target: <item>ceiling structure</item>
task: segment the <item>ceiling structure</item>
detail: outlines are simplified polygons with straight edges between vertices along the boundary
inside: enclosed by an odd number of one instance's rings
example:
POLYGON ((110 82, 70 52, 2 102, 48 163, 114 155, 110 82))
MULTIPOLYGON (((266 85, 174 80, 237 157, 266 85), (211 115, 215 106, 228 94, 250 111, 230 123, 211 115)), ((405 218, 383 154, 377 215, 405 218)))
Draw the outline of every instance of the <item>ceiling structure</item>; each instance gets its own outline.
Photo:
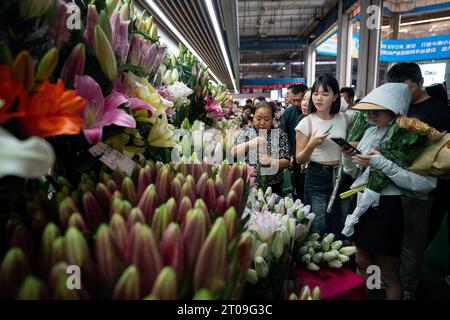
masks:
POLYGON ((215 0, 209 1, 214 9, 221 35, 223 38, 226 56, 224 56, 215 28, 213 20, 208 10, 207 0, 153 0, 149 1, 143 0, 137 0, 139 4, 153 15, 159 26, 163 27, 170 36, 179 41, 178 37, 168 26, 168 22, 174 26, 175 28, 216 76, 218 81, 224 84, 231 90, 234 88, 234 81, 239 88, 239 82, 238 65, 239 67, 238 54, 239 42, 238 35, 237 9, 235 1, 223 0, 215 0), (161 11, 164 17, 157 13, 161 11), (227 61, 230 67, 227 66, 227 61))
POLYGON ((303 75, 302 65, 290 65, 291 62, 304 62, 304 49, 309 41, 313 40, 316 35, 310 36, 313 30, 320 22, 324 20, 329 11, 338 4, 338 0, 285 0, 273 1, 239 0, 239 14, 240 52, 240 75, 244 78, 283 77, 295 77, 303 75))

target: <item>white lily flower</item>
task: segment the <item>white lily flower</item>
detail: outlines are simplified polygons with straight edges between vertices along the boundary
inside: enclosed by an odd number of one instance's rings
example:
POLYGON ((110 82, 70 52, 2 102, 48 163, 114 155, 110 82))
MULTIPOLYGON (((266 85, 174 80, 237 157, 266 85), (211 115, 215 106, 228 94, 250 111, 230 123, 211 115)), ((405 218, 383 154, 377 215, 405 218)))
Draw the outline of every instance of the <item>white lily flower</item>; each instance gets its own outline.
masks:
POLYGON ((53 165, 55 160, 55 155, 51 145, 45 140, 41 138, 34 137, 21 141, 4 129, 0 127, 0 178, 9 175, 13 175, 25 178, 36 178, 46 174, 53 165))

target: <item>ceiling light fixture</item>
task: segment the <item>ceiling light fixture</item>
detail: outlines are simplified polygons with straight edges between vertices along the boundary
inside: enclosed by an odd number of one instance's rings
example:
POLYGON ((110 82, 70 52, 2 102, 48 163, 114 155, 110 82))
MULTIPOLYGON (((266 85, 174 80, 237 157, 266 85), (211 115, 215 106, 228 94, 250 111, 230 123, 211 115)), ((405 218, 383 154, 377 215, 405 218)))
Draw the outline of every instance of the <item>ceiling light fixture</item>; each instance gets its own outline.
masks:
MULTIPOLYGON (((206 67, 207 65, 201 57, 192 47, 189 43, 182 35, 178 30, 170 21, 168 18, 159 7, 153 0, 146 0, 147 3, 151 9, 151 11, 155 13, 161 20, 162 21, 164 21, 166 26, 173 32, 178 39, 201 63, 203 63, 206 67)), ((224 84, 219 79, 212 71, 210 68, 207 72, 215 79, 217 83, 222 84, 224 84)))
POLYGON ((234 87, 235 92, 238 92, 232 70, 229 57, 227 51, 225 47, 224 39, 223 39, 221 30, 220 30, 216 13, 213 5, 212 0, 206 0, 206 5, 213 24, 214 29, 222 52, 223 58, 224 59, 231 79, 234 87))

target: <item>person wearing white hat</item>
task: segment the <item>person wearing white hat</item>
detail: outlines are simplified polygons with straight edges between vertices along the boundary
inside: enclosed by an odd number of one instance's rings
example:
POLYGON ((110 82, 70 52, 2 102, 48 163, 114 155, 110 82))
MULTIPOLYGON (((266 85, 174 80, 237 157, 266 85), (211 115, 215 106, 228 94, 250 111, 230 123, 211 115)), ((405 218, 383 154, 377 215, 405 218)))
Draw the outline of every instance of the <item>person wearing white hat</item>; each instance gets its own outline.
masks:
POLYGON ((343 148, 344 154, 343 158, 344 172, 357 179, 351 187, 356 187, 367 183, 371 168, 381 170, 392 182, 378 193, 368 189, 358 195, 357 205, 353 213, 347 217, 343 234, 352 237, 358 249, 356 260, 358 271, 361 275, 366 275, 367 266, 378 265, 381 270, 381 278, 385 286, 387 299, 402 299, 402 288, 399 276, 400 256, 403 237, 404 222, 401 196, 407 194, 426 199, 428 195, 436 186, 436 178, 419 175, 402 168, 384 157, 377 149, 381 141, 387 139, 386 134, 398 115, 406 115, 411 101, 411 95, 407 85, 400 83, 387 83, 375 89, 357 104, 353 109, 367 112, 368 121, 376 126, 367 129, 357 148, 361 153, 360 155, 343 148))

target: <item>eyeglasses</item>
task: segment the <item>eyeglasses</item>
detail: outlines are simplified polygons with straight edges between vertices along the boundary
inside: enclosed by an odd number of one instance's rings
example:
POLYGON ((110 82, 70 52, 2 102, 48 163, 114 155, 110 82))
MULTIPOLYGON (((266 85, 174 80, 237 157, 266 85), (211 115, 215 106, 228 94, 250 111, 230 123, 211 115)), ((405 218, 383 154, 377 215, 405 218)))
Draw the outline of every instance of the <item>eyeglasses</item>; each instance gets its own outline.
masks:
POLYGON ((290 100, 294 103, 298 102, 296 103, 301 103, 303 99, 292 99, 290 100))

